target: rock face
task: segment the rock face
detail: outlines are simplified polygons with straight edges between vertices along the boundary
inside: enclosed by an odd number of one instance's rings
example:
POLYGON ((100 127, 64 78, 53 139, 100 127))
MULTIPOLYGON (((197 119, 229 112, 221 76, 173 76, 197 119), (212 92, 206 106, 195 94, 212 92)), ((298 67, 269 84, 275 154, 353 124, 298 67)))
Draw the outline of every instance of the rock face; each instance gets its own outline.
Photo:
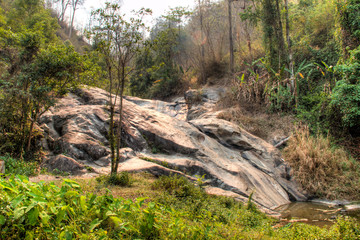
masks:
MULTIPOLYGON (((128 97, 124 98, 124 119, 122 124, 124 131, 124 141, 128 148, 121 149, 123 158, 119 170, 136 171, 149 171, 156 175, 171 174, 181 174, 193 179, 197 176, 204 176, 206 184, 211 188, 219 189, 237 196, 241 199, 246 199, 253 193, 253 199, 258 205, 271 209, 283 204, 289 203, 290 199, 299 200, 306 200, 305 196, 300 192, 289 174, 289 169, 276 148, 264 141, 250 134, 231 122, 218 119, 212 109, 224 90, 219 90, 209 88, 202 90, 200 99, 195 93, 186 93, 187 99, 179 98, 171 103, 128 97), (189 97, 196 96, 196 102, 189 103, 189 97)), ((103 90, 96 88, 88 88, 77 91, 60 100, 57 105, 44 114, 39 121, 46 136, 44 146, 49 152, 47 165, 55 164, 59 159, 69 158, 78 162, 80 166, 87 165, 99 172, 106 173, 110 172, 110 160, 107 136, 108 120, 109 119, 106 104, 109 95, 103 90)))

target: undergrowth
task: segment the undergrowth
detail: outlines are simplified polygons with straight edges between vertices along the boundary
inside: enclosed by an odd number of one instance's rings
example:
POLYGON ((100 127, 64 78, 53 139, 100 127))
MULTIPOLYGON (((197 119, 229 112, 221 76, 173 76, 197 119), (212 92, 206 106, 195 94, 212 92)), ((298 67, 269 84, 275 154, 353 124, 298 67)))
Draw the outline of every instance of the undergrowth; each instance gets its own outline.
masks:
POLYGON ((114 185, 125 187, 130 187, 132 183, 132 180, 129 173, 125 171, 123 171, 123 172, 115 174, 106 175, 102 175, 102 176, 96 178, 96 180, 100 183, 114 185))
POLYGON ((39 172, 39 163, 36 161, 27 161, 13 158, 9 156, 2 156, 1 158, 0 156, 0 160, 3 160, 5 163, 5 174, 16 174, 28 176, 34 176, 38 174, 39 172))
MULTIPOLYGON (((242 204, 231 198, 207 195, 199 186, 194 185, 184 178, 175 176, 163 177, 157 180, 152 185, 155 193, 151 200, 147 202, 145 198, 138 198, 134 200, 114 197, 110 192, 95 194, 90 191, 83 191, 79 183, 71 180, 65 180, 59 185, 52 183, 30 183, 26 177, 18 176, 7 179, 0 179, 0 239, 360 239, 359 223, 352 220, 340 218, 330 229, 326 229, 295 223, 278 228, 274 228, 275 220, 258 211, 252 204, 242 204)), ((88 185, 84 182, 84 186, 88 185)))
POLYGON ((344 198, 349 200, 360 199, 360 190, 358 186, 360 186, 360 163, 352 158, 346 151, 339 147, 333 145, 329 137, 324 137, 319 134, 315 136, 310 135, 308 128, 302 127, 297 130, 292 138, 288 141, 288 145, 283 152, 285 160, 292 166, 293 175, 306 191, 316 197, 331 199, 340 199, 344 198))

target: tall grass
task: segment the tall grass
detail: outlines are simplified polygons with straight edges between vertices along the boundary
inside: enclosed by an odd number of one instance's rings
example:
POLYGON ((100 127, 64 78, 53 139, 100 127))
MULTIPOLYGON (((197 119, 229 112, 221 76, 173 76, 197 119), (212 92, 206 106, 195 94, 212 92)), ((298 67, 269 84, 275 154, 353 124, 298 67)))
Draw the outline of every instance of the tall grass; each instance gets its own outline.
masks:
POLYGON ((360 190, 358 186, 360 186, 360 164, 349 155, 346 151, 339 147, 334 146, 331 142, 330 138, 319 135, 314 136, 310 135, 308 127, 301 127, 296 132, 283 152, 285 158, 292 168, 293 175, 306 191, 316 197, 323 197, 329 199, 340 199, 342 198, 350 200, 360 198, 360 190))

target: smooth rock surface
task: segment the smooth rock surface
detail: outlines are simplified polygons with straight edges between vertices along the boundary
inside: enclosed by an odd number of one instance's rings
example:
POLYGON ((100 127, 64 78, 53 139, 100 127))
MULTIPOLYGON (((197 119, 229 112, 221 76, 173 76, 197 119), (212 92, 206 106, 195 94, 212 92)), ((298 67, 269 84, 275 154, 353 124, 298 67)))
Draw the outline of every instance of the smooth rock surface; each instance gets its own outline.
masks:
MULTIPOLYGON (((127 148, 121 150, 123 157, 119 171, 149 171, 156 175, 180 174, 194 180, 198 176, 204 176, 207 187, 220 188, 227 193, 236 196, 240 199, 247 199, 253 192, 253 200, 260 206, 270 209, 290 202, 290 198, 296 200, 305 200, 306 196, 298 190, 296 183, 291 180, 289 168, 281 158, 279 151, 270 144, 248 133, 235 124, 216 118, 216 114, 212 114, 214 104, 221 98, 222 88, 217 92, 215 88, 202 90, 202 99, 200 103, 190 105, 182 98, 178 98, 177 103, 171 103, 128 97, 124 98, 124 119, 122 123, 124 134, 124 138, 127 148)), ((43 145, 47 148, 54 161, 63 153, 68 157, 91 167, 100 173, 108 173, 110 169, 109 147, 107 139, 108 117, 107 107, 108 95, 106 91, 96 88, 85 88, 68 95, 41 117, 40 123, 46 137, 43 145)))

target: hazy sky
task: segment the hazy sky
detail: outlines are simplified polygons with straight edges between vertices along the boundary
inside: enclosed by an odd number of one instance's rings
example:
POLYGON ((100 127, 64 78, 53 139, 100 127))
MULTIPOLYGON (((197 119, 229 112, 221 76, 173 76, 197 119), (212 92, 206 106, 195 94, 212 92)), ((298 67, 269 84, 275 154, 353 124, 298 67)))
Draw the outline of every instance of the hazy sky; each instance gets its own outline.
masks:
MULTIPOLYGON (((153 12, 152 17, 154 19, 162 15, 171 7, 173 8, 179 6, 188 7, 193 8, 195 0, 122 0, 122 8, 125 14, 130 14, 132 10, 138 10, 143 7, 152 9, 153 12)), ((106 0, 85 0, 84 5, 80 7, 80 8, 76 14, 75 18, 78 26, 81 27, 85 26, 88 22, 89 17, 92 9, 97 9, 103 7, 106 0)), ((111 2, 117 2, 112 0, 111 2)))

